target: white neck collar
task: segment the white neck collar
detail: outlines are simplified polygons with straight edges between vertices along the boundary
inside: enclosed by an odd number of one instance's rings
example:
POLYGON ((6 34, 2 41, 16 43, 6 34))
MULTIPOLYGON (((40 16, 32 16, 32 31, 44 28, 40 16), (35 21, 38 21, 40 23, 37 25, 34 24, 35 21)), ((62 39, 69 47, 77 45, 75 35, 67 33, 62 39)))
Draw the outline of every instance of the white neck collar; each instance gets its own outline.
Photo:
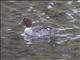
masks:
POLYGON ((33 29, 31 28, 33 27, 27 27, 24 29, 29 30, 33 29))

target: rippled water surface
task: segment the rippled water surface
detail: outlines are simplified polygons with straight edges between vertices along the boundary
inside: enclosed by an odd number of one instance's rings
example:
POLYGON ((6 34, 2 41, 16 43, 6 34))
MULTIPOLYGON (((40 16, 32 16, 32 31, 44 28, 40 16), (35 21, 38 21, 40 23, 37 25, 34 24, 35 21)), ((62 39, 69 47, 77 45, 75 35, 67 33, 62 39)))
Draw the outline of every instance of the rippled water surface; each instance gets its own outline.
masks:
POLYGON ((26 1, 1 1, 1 60, 80 60, 80 2, 73 1, 75 2, 69 1, 52 1, 54 2, 50 1, 28 1, 30 2, 26 1), (26 47, 25 43, 22 36, 21 37, 21 33, 23 33, 24 27, 20 25, 19 24, 24 17, 26 17, 27 16, 32 18, 34 22, 39 22, 48 23, 52 25, 60 30, 62 31, 55 36, 57 36, 56 39, 60 41, 56 42, 59 44, 53 44, 55 46, 52 46, 52 44, 42 43, 40 44, 33 44, 31 47, 27 48, 26 47), (65 38, 62 38, 63 37, 65 38))

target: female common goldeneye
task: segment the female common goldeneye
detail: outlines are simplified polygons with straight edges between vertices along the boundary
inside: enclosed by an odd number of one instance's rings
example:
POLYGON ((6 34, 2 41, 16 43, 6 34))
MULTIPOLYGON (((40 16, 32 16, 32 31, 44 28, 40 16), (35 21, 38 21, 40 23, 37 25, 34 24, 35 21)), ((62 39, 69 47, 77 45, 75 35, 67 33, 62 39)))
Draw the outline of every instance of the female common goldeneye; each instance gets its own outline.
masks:
POLYGON ((63 35, 64 31, 68 31, 71 30, 71 31, 75 29, 73 28, 62 28, 64 27, 60 28, 59 27, 58 25, 57 28, 56 28, 51 25, 47 25, 43 23, 35 23, 33 24, 31 19, 27 17, 28 18, 24 18, 22 22, 26 27, 25 26, 24 33, 22 35, 24 38, 24 42, 25 40, 26 44, 30 45, 36 43, 47 43, 45 42, 50 43, 50 42, 53 43, 55 42, 53 41, 57 41, 55 43, 60 44, 61 44, 66 41, 70 40, 74 40, 79 39, 80 35, 73 36, 75 35, 73 34, 64 34, 63 35))
POLYGON ((22 23, 27 27, 24 29, 24 33, 22 34, 24 37, 25 42, 26 40, 26 44, 40 43, 46 42, 50 42, 50 38, 53 38, 54 40, 54 34, 55 28, 50 26, 51 25, 46 25, 42 23, 37 24, 35 23, 33 24, 31 19, 29 18, 24 18, 22 23))

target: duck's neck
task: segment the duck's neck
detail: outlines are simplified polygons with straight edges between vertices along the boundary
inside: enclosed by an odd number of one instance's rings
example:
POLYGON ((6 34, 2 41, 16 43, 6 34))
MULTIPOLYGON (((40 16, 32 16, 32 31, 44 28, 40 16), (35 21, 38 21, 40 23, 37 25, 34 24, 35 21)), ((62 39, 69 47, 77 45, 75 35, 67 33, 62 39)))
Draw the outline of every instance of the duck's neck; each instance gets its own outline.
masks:
POLYGON ((32 33, 32 27, 26 27, 24 31, 24 33, 26 33, 30 35, 32 35, 33 31, 32 33))
POLYGON ((33 29, 31 28, 33 27, 27 27, 24 29, 29 30, 33 29))

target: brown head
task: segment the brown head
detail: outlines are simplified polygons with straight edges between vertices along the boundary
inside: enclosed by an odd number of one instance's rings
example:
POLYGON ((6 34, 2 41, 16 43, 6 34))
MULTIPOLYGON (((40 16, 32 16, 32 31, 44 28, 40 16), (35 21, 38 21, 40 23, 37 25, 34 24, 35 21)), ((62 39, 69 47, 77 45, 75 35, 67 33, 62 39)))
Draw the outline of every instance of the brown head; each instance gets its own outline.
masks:
POLYGON ((25 27, 31 27, 32 25, 32 20, 31 19, 27 17, 28 18, 24 18, 23 20, 23 24, 27 26, 25 27))

